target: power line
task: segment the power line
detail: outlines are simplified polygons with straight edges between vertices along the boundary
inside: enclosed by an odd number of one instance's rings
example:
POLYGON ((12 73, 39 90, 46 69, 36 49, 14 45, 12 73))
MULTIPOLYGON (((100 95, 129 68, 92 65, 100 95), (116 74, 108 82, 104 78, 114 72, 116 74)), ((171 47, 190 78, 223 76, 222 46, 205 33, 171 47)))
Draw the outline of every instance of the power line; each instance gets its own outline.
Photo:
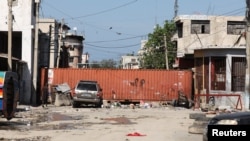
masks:
POLYGON ((52 4, 47 3, 44 1, 41 2, 45 2, 46 5, 59 12, 62 13, 62 14, 68 16, 66 17, 74 18, 70 15, 69 15, 63 11, 59 9, 54 6, 50 5, 52 4))
MULTIPOLYGON (((69 15, 63 11, 53 6, 48 3, 45 2, 45 4, 59 12, 67 16, 68 17, 69 17, 68 19, 74 20, 87 17, 93 16, 101 14, 115 10, 126 6, 134 3, 138 1, 139 0, 135 0, 131 1, 127 3, 123 4, 119 6, 108 9, 98 12, 94 13, 81 16, 75 17, 71 17, 73 16, 69 15)), ((67 20, 67 18, 64 19, 67 20)))
POLYGON ((118 35, 125 35, 134 36, 136 35, 126 34, 128 33, 123 33, 108 29, 101 28, 91 24, 89 24, 78 19, 85 17, 94 16, 100 14, 101 14, 115 10, 119 8, 121 8, 134 3, 138 1, 139 0, 134 0, 129 2, 116 7, 105 10, 91 14, 86 15, 77 17, 74 17, 70 15, 55 7, 50 4, 45 2, 46 5, 63 14, 64 15, 65 15, 70 18, 64 18, 64 20, 70 20, 68 19, 72 20, 77 21, 82 25, 83 22, 84 24, 94 28, 97 29, 103 30, 115 33, 118 35))
POLYGON ((84 42, 86 43, 98 43, 109 42, 113 42, 118 41, 127 40, 131 39, 140 38, 144 36, 147 36, 145 35, 140 35, 138 36, 127 38, 120 39, 114 40, 98 41, 88 42, 84 42))
POLYGON ((94 13, 82 16, 76 17, 73 19, 85 18, 86 17, 93 16, 101 14, 115 10, 126 6, 134 3, 138 1, 139 0, 135 0, 130 2, 129 2, 119 6, 109 9, 94 13))
POLYGON ((140 45, 140 43, 131 45, 124 46, 116 47, 112 47, 108 46, 110 47, 99 46, 85 43, 86 45, 99 48, 127 48, 136 46, 140 45))
MULTIPOLYGON (((224 13, 218 16, 224 16, 229 14, 235 14, 236 11, 238 15, 238 13, 241 13, 240 11, 245 11, 244 9, 245 9, 245 7, 237 9, 235 10, 224 13), (239 12, 238 11, 239 11, 239 12)), ((230 16, 230 15, 229 15, 230 16)))
MULTIPOLYGON (((123 54, 123 52, 120 52, 116 50, 107 50, 93 47, 88 48, 90 47, 87 47, 88 49, 102 52, 103 53, 110 53, 115 54, 113 53, 118 54, 123 54)), ((85 45, 85 47, 86 47, 86 46, 85 45)), ((89 52, 89 54, 90 54, 90 53, 89 52)), ((109 57, 110 57, 110 56, 109 55, 109 57)))

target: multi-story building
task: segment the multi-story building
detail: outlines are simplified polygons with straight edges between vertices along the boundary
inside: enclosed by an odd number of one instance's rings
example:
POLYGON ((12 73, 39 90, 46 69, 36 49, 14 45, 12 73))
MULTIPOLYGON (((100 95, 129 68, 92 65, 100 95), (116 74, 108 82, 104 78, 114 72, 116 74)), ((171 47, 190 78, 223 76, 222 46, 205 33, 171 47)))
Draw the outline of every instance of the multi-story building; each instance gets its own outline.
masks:
POLYGON ((54 19, 41 19, 38 17, 40 0, 1 0, 0 5, 0 70, 5 71, 9 70, 7 57, 9 44, 9 33, 11 33, 12 45, 11 44, 12 52, 12 71, 17 72, 19 77, 19 100, 20 104, 29 104, 36 105, 39 103, 40 95, 40 83, 39 78, 40 68, 44 67, 48 68, 63 67, 77 67, 77 62, 80 62, 83 48, 82 42, 84 39, 82 36, 67 34, 70 28, 62 22, 59 22, 54 19), (12 15, 10 19, 9 15, 12 15))
POLYGON ((132 56, 127 55, 126 56, 122 56, 121 65, 122 65, 122 69, 139 69, 139 59, 138 58, 140 57, 136 56, 134 56, 130 55, 132 56))
POLYGON ((175 67, 181 69, 192 69, 194 72, 194 97, 200 96, 202 103, 206 105, 213 96, 217 105, 241 106, 241 108, 249 109, 249 94, 244 91, 246 90, 245 83, 246 79, 245 75, 246 69, 246 43, 245 34, 246 24, 244 16, 218 16, 196 15, 181 15, 175 18, 175 22, 177 27, 177 34, 172 39, 176 42, 177 48, 177 55, 175 67), (242 105, 238 105, 241 99, 245 102, 242 105))
MULTIPOLYGON (((8 38, 9 36, 8 31, 11 31, 12 47, 11 45, 12 51, 12 57, 16 58, 21 61, 17 62, 12 58, 13 62, 12 67, 12 71, 17 72, 19 76, 20 88, 19 92, 20 98, 19 102, 24 104, 29 103, 36 103, 37 97, 35 93, 33 96, 32 91, 35 87, 33 84, 37 81, 35 76, 33 77, 34 68, 33 66, 34 60, 33 56, 35 48, 35 37, 36 19, 37 3, 41 2, 38 0, 12 0, 12 5, 10 5, 9 0, 1 0, 0 3, 0 52, 7 55, 8 49, 8 38), (8 19, 11 19, 8 15, 11 13, 12 16, 12 21, 8 19)), ((6 71, 8 65, 6 59, 0 61, 1 66, 1 70, 6 71)))
POLYGON ((175 18, 175 22, 177 27, 177 33, 172 39, 176 42, 177 48, 177 56, 176 60, 175 67, 182 69, 187 69, 192 67, 194 63, 194 49, 215 48, 222 48, 241 47, 245 48, 245 41, 242 37, 242 40, 238 40, 245 32, 245 16, 218 16, 196 15, 180 15, 175 18))
POLYGON ((39 46, 40 53, 39 58, 39 63, 41 67, 54 68, 58 67, 57 66, 57 62, 59 51, 60 51, 59 46, 59 41, 60 37, 59 28, 60 24, 57 20, 53 19, 51 19, 39 18, 39 28, 41 32, 40 31, 39 46))
POLYGON ((78 64, 78 68, 89 68, 90 64, 89 66, 89 57, 90 57, 88 52, 87 52, 83 54, 82 55, 81 59, 82 57, 81 61, 82 62, 78 64))
POLYGON ((61 60, 60 61, 62 65, 61 66, 63 67, 78 68, 78 64, 82 62, 83 47, 83 43, 84 37, 80 35, 76 35, 72 33, 67 33, 64 39, 63 40, 63 50, 61 55, 60 55, 61 60))

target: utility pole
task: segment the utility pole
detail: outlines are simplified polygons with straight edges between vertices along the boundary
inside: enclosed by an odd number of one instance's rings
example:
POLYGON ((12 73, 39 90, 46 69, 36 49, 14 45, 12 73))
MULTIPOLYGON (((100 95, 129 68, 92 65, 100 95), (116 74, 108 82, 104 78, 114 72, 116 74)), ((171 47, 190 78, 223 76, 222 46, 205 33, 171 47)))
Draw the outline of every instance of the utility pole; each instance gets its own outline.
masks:
POLYGON ((167 70, 169 70, 168 59, 168 51, 167 46, 166 35, 164 33, 164 39, 165 53, 166 67, 167 70))
POLYGON ((52 29, 52 25, 50 25, 49 28, 49 43, 47 53, 48 51, 48 60, 47 65, 49 69, 50 67, 50 60, 51 56, 50 58, 51 52, 50 54, 51 48, 51 37, 52 29))
POLYGON ((12 35, 13 25, 13 21, 12 8, 13 0, 8 0, 8 5, 9 9, 8 16, 8 71, 12 71, 12 35))
POLYGON ((250 109, 249 99, 250 87, 250 75, 249 77, 250 73, 250 0, 246 0, 246 6, 247 4, 246 13, 246 27, 247 25, 246 30, 246 54, 247 64, 245 82, 245 109, 250 109))
POLYGON ((57 68, 59 68, 59 64, 61 56, 60 57, 60 52, 62 44, 62 41, 64 37, 61 36, 65 36, 63 34, 65 33, 63 33, 64 19, 62 19, 61 25, 59 33, 60 37, 59 38, 58 53, 57 58, 57 68))
POLYGON ((35 0, 36 8, 36 13, 35 17, 36 15, 35 28, 35 37, 34 46, 33 63, 33 70, 32 74, 33 73, 32 77, 33 83, 33 87, 31 87, 32 89, 32 103, 35 104, 36 104, 37 100, 36 93, 37 95, 37 80, 38 64, 38 55, 39 57, 38 50, 38 39, 39 35, 38 37, 39 21, 38 22, 39 18, 39 8, 40 0, 35 0))
POLYGON ((178 16, 178 0, 175 0, 174 11, 175 15, 174 13, 174 18, 178 16))

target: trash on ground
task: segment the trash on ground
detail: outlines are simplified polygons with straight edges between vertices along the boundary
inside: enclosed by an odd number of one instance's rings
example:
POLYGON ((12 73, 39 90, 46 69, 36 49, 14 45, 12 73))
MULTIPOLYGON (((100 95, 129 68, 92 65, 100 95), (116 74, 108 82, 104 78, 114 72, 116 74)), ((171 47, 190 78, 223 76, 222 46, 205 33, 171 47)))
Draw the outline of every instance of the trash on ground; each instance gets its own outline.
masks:
POLYGON ((145 136, 147 135, 143 134, 137 132, 133 132, 135 133, 130 133, 126 135, 128 136, 145 136))

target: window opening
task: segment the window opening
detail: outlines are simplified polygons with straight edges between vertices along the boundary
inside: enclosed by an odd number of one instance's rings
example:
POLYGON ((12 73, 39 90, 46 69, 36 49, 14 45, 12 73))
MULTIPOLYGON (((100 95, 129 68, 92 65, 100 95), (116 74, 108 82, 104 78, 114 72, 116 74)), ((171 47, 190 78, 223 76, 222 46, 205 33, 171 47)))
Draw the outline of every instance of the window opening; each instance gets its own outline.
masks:
POLYGON ((208 20, 192 20, 191 23, 191 34, 209 34, 210 32, 210 21, 208 20))
POLYGON ((226 86, 225 88, 226 82, 226 57, 211 57, 211 89, 214 90, 225 90, 226 86))
POLYGON ((245 81, 246 65, 246 58, 244 57, 232 57, 232 80, 231 87, 232 91, 245 91, 245 81))
POLYGON ((227 34, 239 35, 245 32, 246 26, 246 22, 242 21, 228 21, 227 24, 227 34))

